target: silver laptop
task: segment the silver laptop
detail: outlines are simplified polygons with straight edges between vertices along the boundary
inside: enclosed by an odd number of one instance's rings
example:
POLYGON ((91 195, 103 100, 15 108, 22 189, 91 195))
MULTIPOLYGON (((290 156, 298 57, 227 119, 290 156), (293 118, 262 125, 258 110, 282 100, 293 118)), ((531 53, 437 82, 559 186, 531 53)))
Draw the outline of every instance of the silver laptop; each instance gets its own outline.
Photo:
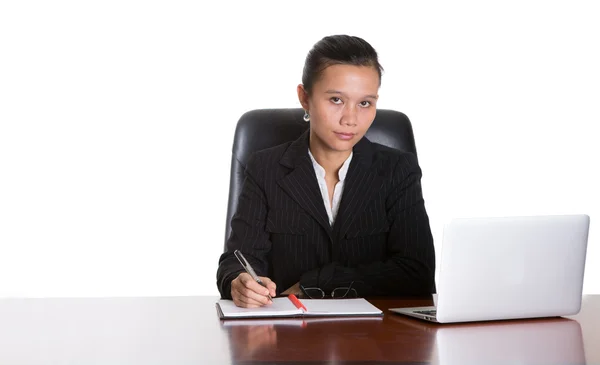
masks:
POLYGON ((544 317, 572 315, 578 313, 581 306, 584 271, 589 227, 589 215, 563 215, 559 216, 541 216, 455 219, 444 227, 437 300, 434 307, 392 308, 389 311, 435 322, 446 323, 544 317))

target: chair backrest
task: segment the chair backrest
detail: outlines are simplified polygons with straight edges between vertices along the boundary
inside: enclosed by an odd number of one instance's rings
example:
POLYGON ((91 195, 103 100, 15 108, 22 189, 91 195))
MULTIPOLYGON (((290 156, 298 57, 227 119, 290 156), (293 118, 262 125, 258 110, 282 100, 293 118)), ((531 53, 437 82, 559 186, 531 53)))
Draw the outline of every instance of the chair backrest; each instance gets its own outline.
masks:
MULTIPOLYGON (((246 164, 250 155, 254 152, 297 139, 300 135, 308 129, 309 123, 303 121, 304 110, 300 108, 291 108, 289 109, 260 109, 250 111, 242 115, 237 124, 234 137, 231 165, 230 183, 226 225, 225 241, 227 241, 231 230, 230 221, 237 207, 239 197, 244 179, 244 175, 246 164)), ((365 135, 370 141, 416 154, 416 148, 411 123, 405 114, 392 110, 378 109, 375 120, 365 135)))

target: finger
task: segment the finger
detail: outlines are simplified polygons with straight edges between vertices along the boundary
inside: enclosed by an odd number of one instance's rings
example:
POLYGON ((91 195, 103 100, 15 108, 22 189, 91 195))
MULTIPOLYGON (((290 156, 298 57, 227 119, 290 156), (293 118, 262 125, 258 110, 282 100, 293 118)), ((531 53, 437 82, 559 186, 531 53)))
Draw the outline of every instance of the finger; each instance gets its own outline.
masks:
MULTIPOLYGON (((268 296, 271 294, 269 289, 264 287, 255 280, 247 273, 240 273, 236 279, 232 283, 232 297, 234 290, 238 292, 241 296, 246 297, 260 303, 260 305, 264 305, 272 303, 272 302, 268 296)), ((272 282, 269 278, 265 278, 268 282, 272 282)), ((247 300, 243 300, 244 302, 248 302, 247 300)))
POLYGON ((260 278, 266 286, 272 298, 276 296, 276 285, 270 278, 266 277, 260 277, 260 278))
POLYGON ((259 285, 259 289, 261 292, 259 293, 255 291, 251 288, 243 287, 237 288, 239 294, 242 296, 260 303, 261 305, 265 305, 270 303, 270 300, 268 296, 263 294, 267 289, 259 285))
POLYGON ((244 287, 255 292, 261 294, 266 297, 269 293, 269 290, 261 285, 248 274, 246 273, 240 273, 232 282, 232 296, 234 289, 243 294, 244 287))
MULTIPOLYGON (((259 307, 264 305, 264 304, 251 298, 249 298, 243 294, 238 290, 236 288, 232 287, 232 292, 231 292, 234 303, 237 307, 254 308, 259 307)), ((242 288, 244 288, 243 285, 242 288)), ((246 289, 241 289, 244 290, 246 289)))
POLYGON ((267 288, 263 286, 256 281, 250 277, 249 278, 243 277, 244 278, 240 278, 240 280, 244 286, 248 289, 265 297, 270 294, 270 290, 267 288))
MULTIPOLYGON (((262 302, 251 297, 249 297, 239 292, 236 292, 234 296, 233 295, 234 302, 237 306, 241 307, 250 308, 254 308, 261 307, 265 305, 266 304, 262 302)), ((265 298, 267 297, 263 297, 261 298, 265 298)))
POLYGON ((247 295, 248 290, 243 283, 244 275, 249 277, 252 280, 250 276, 246 273, 242 273, 232 281, 230 293, 235 305, 239 307, 258 307, 264 305, 262 302, 248 298, 247 295))
MULTIPOLYGON (((237 297, 240 302, 246 303, 250 305, 258 305, 262 306, 270 303, 269 298, 265 295, 256 292, 251 288, 246 287, 241 281, 236 279, 232 283, 232 297, 237 297)), ((252 282, 247 284, 254 288, 256 284, 261 292, 263 292, 267 289, 255 282, 251 286, 252 282)))
POLYGON ((240 282, 245 282, 249 280, 253 280, 251 276, 247 273, 246 272, 242 272, 233 280, 236 280, 240 282))

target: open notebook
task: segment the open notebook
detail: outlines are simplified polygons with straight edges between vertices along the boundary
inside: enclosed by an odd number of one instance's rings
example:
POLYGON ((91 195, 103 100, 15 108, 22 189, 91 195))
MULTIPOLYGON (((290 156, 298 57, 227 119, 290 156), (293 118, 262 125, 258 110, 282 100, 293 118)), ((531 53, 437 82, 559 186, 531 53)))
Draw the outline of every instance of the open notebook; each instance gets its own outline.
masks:
POLYGON ((221 299, 216 304, 219 317, 224 319, 243 318, 278 317, 326 316, 382 316, 383 312, 363 298, 347 299, 302 299, 301 301, 287 297, 273 298, 273 304, 258 308, 241 308, 236 306, 232 300, 227 300, 221 299), (299 304, 295 304, 293 300, 297 300, 299 304))

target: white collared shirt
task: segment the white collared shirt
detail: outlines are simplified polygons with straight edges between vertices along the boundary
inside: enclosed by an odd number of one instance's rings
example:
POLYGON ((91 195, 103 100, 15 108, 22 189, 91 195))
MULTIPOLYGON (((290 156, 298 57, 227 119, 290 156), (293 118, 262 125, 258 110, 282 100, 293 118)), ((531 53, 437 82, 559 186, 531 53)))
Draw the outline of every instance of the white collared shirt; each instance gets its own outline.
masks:
POLYGON ((339 182, 335 185, 331 204, 330 206, 328 187, 325 178, 325 170, 315 159, 310 150, 308 152, 314 168, 321 193, 328 216, 330 225, 333 226, 333 224, 337 215, 344 187, 344 183, 349 166, 353 156, 353 151, 343 164, 339 170, 338 174, 339 182))

